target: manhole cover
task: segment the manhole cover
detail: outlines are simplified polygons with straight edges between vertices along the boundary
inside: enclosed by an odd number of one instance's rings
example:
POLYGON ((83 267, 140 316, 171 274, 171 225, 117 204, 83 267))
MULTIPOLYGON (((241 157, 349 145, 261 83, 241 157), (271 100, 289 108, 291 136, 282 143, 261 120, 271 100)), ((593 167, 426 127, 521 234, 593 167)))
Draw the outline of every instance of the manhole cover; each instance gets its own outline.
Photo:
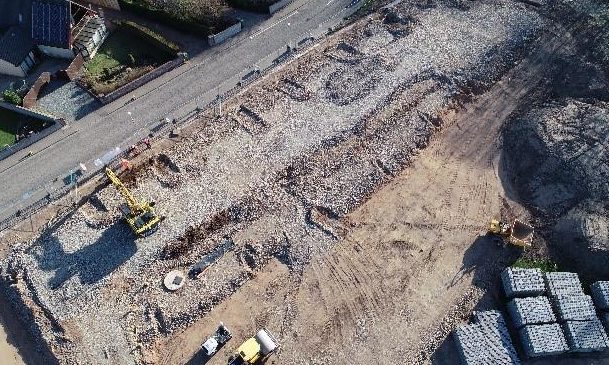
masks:
POLYGON ((182 287, 185 283, 185 276, 182 271, 176 270, 170 272, 165 276, 164 281, 164 285, 167 289, 171 291, 175 291, 182 287))

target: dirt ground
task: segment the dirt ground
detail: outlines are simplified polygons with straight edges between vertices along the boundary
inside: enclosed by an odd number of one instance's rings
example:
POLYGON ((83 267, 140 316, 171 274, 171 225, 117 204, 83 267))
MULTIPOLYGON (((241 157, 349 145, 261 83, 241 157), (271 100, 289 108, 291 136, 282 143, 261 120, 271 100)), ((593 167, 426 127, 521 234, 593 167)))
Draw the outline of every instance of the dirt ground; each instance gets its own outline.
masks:
MULTIPOLYGON (((208 364, 222 364, 231 350, 263 323, 282 341, 282 349, 271 363, 293 364, 358 363, 454 364, 456 354, 448 334, 456 324, 467 319, 472 309, 500 305, 501 299, 496 292, 498 272, 519 255, 511 249, 500 247, 483 236, 488 218, 502 216, 527 217, 524 209, 506 198, 508 186, 503 186, 499 138, 502 125, 543 79, 547 62, 569 39, 567 31, 557 30, 563 33, 545 34, 534 51, 490 90, 452 119, 415 161, 413 165, 380 190, 368 201, 346 218, 352 227, 346 237, 325 254, 316 256, 300 277, 293 275, 279 262, 274 262, 241 290, 189 329, 167 340, 162 358, 165 363, 196 364, 206 362, 196 348, 221 320, 235 331, 234 340, 219 354, 210 360, 208 364), (433 356, 437 345, 441 349, 433 356)), ((600 363, 593 360, 551 360, 551 364, 600 363)))
MULTIPOLYGON (((522 254, 516 249, 502 246, 485 236, 487 221, 493 217, 529 219, 527 211, 517 203, 518 196, 505 177, 501 136, 502 128, 515 112, 527 105, 553 76, 549 66, 562 48, 572 46, 574 41, 569 30, 555 27, 547 30, 535 44, 533 50, 498 82, 459 111, 444 115, 442 128, 408 167, 385 184, 358 208, 337 220, 342 232, 327 250, 314 252, 309 262, 298 270, 276 258, 252 274, 251 279, 185 330, 179 330, 156 342, 156 364, 225 364, 228 356, 243 340, 262 327, 268 328, 279 340, 281 348, 267 364, 422 364, 445 365, 458 363, 450 332, 459 324, 467 321, 472 311, 503 307, 504 300, 498 288, 498 273, 522 254), (204 358, 198 347, 222 320, 233 332, 233 339, 211 359, 204 358)), ((586 357, 553 359, 525 362, 530 365, 604 364, 607 359, 586 357)), ((544 248, 543 241, 538 238, 537 247, 544 248)), ((540 254, 535 249, 529 255, 540 254)))

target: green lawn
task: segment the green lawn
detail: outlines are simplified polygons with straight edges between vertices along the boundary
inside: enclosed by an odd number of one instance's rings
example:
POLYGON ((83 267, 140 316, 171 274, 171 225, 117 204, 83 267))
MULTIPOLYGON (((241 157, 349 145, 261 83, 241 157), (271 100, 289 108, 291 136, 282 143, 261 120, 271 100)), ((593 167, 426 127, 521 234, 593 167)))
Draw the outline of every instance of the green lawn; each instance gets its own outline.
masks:
POLYGON ((146 73, 152 69, 172 59, 175 55, 159 47, 144 37, 133 31, 119 26, 114 32, 110 34, 93 58, 85 64, 86 73, 85 78, 86 83, 98 94, 105 94, 112 91, 146 73))
POLYGON ((100 48, 97 53, 85 66, 88 72, 92 75, 96 76, 101 75, 104 69, 111 69, 123 65, 131 67, 146 66, 153 66, 161 64, 171 59, 171 55, 159 49, 149 42, 137 36, 132 33, 119 28, 108 37, 100 48), (129 55, 133 55, 134 64, 129 55))
POLYGON ((0 108, 0 149, 6 145, 12 145, 15 141, 15 136, 19 127, 20 123, 20 116, 17 114, 8 110, 0 108))

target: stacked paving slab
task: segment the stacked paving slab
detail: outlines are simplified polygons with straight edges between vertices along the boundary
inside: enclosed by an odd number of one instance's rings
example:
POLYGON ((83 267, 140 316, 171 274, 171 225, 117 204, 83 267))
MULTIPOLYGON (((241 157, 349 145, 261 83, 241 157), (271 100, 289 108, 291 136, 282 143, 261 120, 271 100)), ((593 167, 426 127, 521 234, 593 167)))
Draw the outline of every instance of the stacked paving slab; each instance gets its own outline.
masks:
POLYGON ((513 345, 504 319, 499 311, 474 312, 474 323, 469 325, 461 326, 455 330, 454 335, 455 341, 461 357, 462 364, 467 365, 519 365, 520 361, 513 345))
POLYGON ((595 305, 601 312, 601 319, 607 331, 609 331, 609 281, 599 281, 592 284, 591 287, 592 297, 594 301, 595 305))
POLYGON ((507 298, 537 296, 542 295, 545 291, 544 277, 540 269, 511 268, 511 267, 503 271, 501 275, 502 281, 507 298))
MULTIPOLYGON (((545 277, 547 286, 547 291, 553 298, 553 303, 558 315, 559 321, 563 323, 563 328, 565 332, 566 338, 572 352, 584 352, 603 351, 609 348, 609 340, 601 322, 598 317, 594 303, 593 298, 584 294, 581 283, 577 274, 564 272, 557 272, 553 273, 546 273, 545 277)), ((603 284, 598 284, 592 288, 593 295, 598 296, 602 296, 603 284)))
POLYGON ((552 309, 552 307, 548 298, 544 296, 540 296, 538 297, 516 298, 509 302, 507 306, 508 311, 513 321, 515 327, 519 329, 524 326, 531 325, 538 325, 556 323, 556 317, 552 309))
POLYGON ((551 272, 545 274, 545 281, 548 295, 551 297, 555 297, 563 295, 582 295, 584 294, 581 283, 577 274, 568 272, 551 272))
POLYGON ((606 350, 609 346, 609 339, 599 319, 595 318, 596 319, 585 321, 567 321, 564 326, 568 342, 573 352, 589 352, 606 350))
POLYGON ((595 304, 598 309, 602 311, 609 311, 609 281, 599 281, 592 284, 591 287, 592 296, 595 304))
POLYGON ((554 298, 554 304, 560 321, 586 321, 598 319, 594 305, 591 297, 582 293, 581 295, 560 295, 554 298))
POLYGON ((560 325, 556 323, 551 324, 533 325, 528 325, 521 328, 519 332, 522 342, 524 351, 528 357, 536 357, 562 354, 570 350, 560 325))

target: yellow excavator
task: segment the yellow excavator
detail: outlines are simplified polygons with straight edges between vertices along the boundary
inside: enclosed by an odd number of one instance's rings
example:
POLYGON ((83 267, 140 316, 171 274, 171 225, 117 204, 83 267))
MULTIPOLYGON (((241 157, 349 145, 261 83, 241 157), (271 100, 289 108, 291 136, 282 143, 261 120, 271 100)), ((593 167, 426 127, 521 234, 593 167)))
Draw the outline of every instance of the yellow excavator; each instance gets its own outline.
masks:
POLYGON ((155 213, 154 208, 155 203, 146 201, 147 200, 137 201, 130 191, 110 168, 106 167, 105 172, 109 179, 125 200, 125 203, 121 204, 119 208, 123 214, 127 222, 136 235, 141 236, 151 233, 157 228, 161 220, 161 218, 155 213))
POLYGON ((513 245, 525 248, 531 246, 534 229, 531 225, 525 223, 517 219, 511 224, 496 219, 492 219, 490 223, 488 232, 493 235, 500 236, 509 243, 513 245))

